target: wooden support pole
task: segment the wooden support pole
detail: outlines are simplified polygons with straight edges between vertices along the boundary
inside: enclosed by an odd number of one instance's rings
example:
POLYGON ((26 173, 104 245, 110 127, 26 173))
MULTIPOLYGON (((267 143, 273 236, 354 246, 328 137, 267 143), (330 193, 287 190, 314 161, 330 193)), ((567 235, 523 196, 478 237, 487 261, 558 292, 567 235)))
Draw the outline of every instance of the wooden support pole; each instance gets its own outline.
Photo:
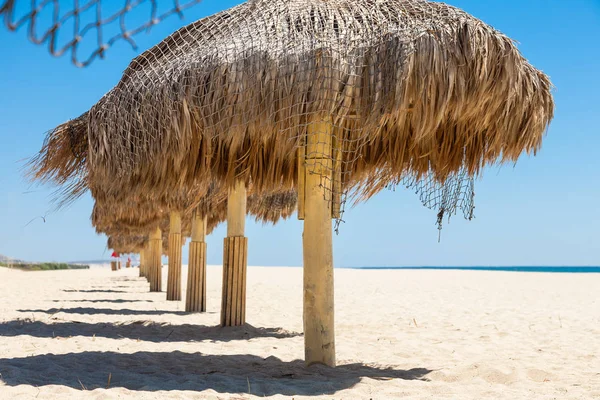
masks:
POLYGON ((117 262, 115 261, 111 261, 111 270, 113 271, 117 271, 118 267, 117 269, 117 262))
POLYGON ((245 232, 245 219, 246 215, 247 193, 246 187, 244 181, 238 180, 233 187, 229 188, 227 208, 227 237, 233 237, 244 236, 245 232))
POLYGON ((145 260, 146 258, 145 268, 145 272, 147 280, 150 281, 151 271, 151 257, 150 248, 150 244, 149 240, 146 244, 145 251, 146 255, 145 260))
POLYGON ((320 364, 335 366, 334 292, 333 250, 332 245, 332 179, 334 179, 332 153, 332 125, 330 121, 315 121, 308 126, 306 145, 304 176, 304 231, 303 236, 304 312, 303 319, 304 323, 305 361, 307 365, 320 364))
POLYGON ((197 211, 193 214, 192 225, 192 235, 189 250, 189 257, 188 278, 186 296, 186 312, 206 312, 206 248, 205 237, 207 220, 206 216, 197 211))
POLYGON ((147 266, 148 262, 147 247, 148 244, 146 243, 140 252, 140 267, 139 276, 148 279, 148 270, 147 266))
POLYGON ((139 261, 140 259, 139 268, 139 277, 144 277, 143 265, 144 263, 144 253, 143 249, 141 249, 139 255, 139 261))
POLYGON ((144 249, 143 247, 140 251, 139 256, 140 254, 139 273, 139 277, 145 277, 144 270, 144 264, 145 258, 144 253, 144 249))
POLYGON ((126 268, 131 268, 131 261, 128 259, 126 262, 126 268))
POLYGON ((245 181, 237 181, 233 187, 229 189, 228 200, 227 229, 228 237, 224 239, 223 276, 223 283, 221 317, 221 326, 239 326, 245 324, 247 257, 247 247, 248 239, 244 237, 247 195, 245 181))
POLYGON ((120 260, 117 262, 117 268, 119 271, 122 267, 122 264, 120 260))
POLYGON ((172 212, 170 215, 169 246, 167 292, 167 301, 181 301, 181 280, 182 258, 182 251, 181 228, 182 224, 181 219, 181 214, 178 212, 172 212))
POLYGON ((162 291, 162 234, 160 229, 156 228, 150 235, 149 246, 149 259, 150 291, 153 292, 158 292, 162 291))

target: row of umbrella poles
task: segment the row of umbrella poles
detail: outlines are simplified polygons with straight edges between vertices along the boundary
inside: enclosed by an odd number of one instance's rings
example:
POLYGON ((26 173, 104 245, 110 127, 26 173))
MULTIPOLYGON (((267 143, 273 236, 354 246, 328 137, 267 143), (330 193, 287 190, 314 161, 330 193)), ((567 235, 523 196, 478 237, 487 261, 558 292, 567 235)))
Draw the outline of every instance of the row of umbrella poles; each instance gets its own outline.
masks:
MULTIPOLYGON (((186 26, 131 61, 120 82, 84 115, 51 131, 39 155, 31 161, 33 179, 60 185, 66 203, 90 190, 97 207, 110 210, 108 222, 92 221, 98 230, 109 235, 143 235, 149 243, 144 258, 150 280, 155 286, 161 236, 160 225, 168 222, 175 250, 187 219, 197 258, 202 262, 203 225, 218 204, 226 204, 228 232, 224 248, 224 299, 244 298, 243 285, 247 248, 243 222, 249 193, 260 198, 286 190, 297 194, 297 216, 303 221, 304 329, 306 363, 335 364, 332 220, 340 220, 347 200, 364 201, 390 185, 431 178, 452 200, 438 205, 442 217, 459 197, 450 182, 477 176, 487 164, 516 161, 523 152, 537 152, 554 110, 549 78, 529 64, 509 38, 463 11, 444 4, 421 0, 252 0, 186 26)), ((240 309, 226 301, 224 315, 239 315, 240 309)))
MULTIPOLYGON (((160 292, 162 287, 162 255, 168 255, 167 301, 182 301, 182 248, 187 238, 191 239, 189 247, 189 266, 185 308, 187 312, 206 312, 206 246, 205 237, 213 231, 219 223, 227 221, 228 235, 224 244, 224 261, 222 315, 221 322, 222 326, 237 326, 245 323, 245 299, 247 256, 247 238, 243 236, 246 214, 254 216, 257 222, 274 223, 290 217, 296 209, 297 195, 291 190, 261 196, 251 195, 246 198, 244 190, 232 193, 226 198, 208 208, 196 206, 192 212, 186 213, 171 211, 168 216, 157 224, 132 226, 131 218, 135 213, 134 209, 122 210, 130 221, 125 229, 122 224, 115 227, 117 213, 113 207, 105 211, 96 203, 92 215, 92 221, 98 231, 109 235, 107 246, 119 253, 140 253, 140 276, 147 278, 150 284, 150 291, 160 292)), ((143 214, 140 218, 149 218, 143 214)))

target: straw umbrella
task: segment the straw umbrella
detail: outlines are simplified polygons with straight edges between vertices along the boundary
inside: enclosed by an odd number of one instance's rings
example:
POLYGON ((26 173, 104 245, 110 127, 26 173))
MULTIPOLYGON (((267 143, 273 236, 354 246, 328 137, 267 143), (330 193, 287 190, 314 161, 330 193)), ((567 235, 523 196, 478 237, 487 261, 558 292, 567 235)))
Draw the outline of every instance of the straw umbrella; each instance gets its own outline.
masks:
POLYGON ((369 178, 375 191, 409 175, 419 178, 431 172, 440 183, 465 168, 471 176, 479 173, 484 166, 499 161, 515 161, 524 152, 537 152, 554 110, 549 78, 529 64, 509 38, 455 7, 423 0, 252 0, 237 7, 196 22, 180 30, 132 61, 118 85, 90 110, 89 118, 89 156, 91 190, 120 191, 123 184, 134 184, 142 191, 170 191, 205 175, 227 183, 235 198, 242 198, 243 183, 251 179, 257 192, 295 184, 299 195, 299 217, 304 220, 304 314, 305 354, 307 363, 335 364, 331 219, 340 217, 345 194, 369 178))
POLYGON ((299 189, 299 215, 305 219, 305 236, 319 240, 305 240, 305 338, 307 362, 334 364, 332 267, 330 218, 340 215, 343 194, 368 178, 377 183, 371 187, 377 189, 411 174, 419 178, 430 171, 442 183, 462 168, 476 175, 484 165, 498 161, 515 161, 523 151, 536 152, 554 109, 548 78, 525 61, 510 39, 465 13, 450 6, 418 0, 371 1, 323 0, 270 1, 255 0, 182 29, 133 61, 118 86, 106 95, 88 115, 90 181, 92 192, 122 193, 124 185, 136 185, 136 189, 168 192, 203 176, 221 179, 235 189, 250 178, 258 190, 267 190, 291 182, 299 189))

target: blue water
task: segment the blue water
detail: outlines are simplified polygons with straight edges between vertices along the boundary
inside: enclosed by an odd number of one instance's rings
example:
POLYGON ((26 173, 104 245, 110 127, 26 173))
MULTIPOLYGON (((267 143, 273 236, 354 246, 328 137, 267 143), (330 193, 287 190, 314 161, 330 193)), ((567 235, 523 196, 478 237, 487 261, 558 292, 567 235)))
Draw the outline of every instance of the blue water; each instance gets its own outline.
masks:
POLYGON ((424 266, 422 267, 350 267, 350 269, 373 270, 449 270, 472 271, 493 271, 516 272, 527 272, 550 273, 600 273, 600 266, 581 267, 573 266, 510 266, 488 267, 432 267, 424 266))

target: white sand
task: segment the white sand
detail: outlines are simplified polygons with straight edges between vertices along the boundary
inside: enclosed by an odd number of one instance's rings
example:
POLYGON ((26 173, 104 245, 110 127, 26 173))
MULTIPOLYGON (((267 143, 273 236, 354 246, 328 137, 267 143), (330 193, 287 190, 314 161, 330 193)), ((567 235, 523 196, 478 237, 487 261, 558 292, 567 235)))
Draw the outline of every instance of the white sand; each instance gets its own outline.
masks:
POLYGON ((219 323, 221 268, 208 267, 208 314, 183 314, 184 302, 166 302, 164 293, 148 293, 148 284, 136 277, 138 269, 112 272, 105 267, 82 271, 21 272, 0 268, 0 398, 89 398, 102 399, 123 398, 164 399, 194 398, 221 399, 271 398, 376 399, 408 398, 413 399, 600 399, 600 275, 438 271, 370 271, 336 270, 336 316, 338 368, 333 370, 321 367, 306 369, 299 359, 303 358, 301 268, 250 268, 248 275, 248 327, 224 330, 215 326, 219 323))

